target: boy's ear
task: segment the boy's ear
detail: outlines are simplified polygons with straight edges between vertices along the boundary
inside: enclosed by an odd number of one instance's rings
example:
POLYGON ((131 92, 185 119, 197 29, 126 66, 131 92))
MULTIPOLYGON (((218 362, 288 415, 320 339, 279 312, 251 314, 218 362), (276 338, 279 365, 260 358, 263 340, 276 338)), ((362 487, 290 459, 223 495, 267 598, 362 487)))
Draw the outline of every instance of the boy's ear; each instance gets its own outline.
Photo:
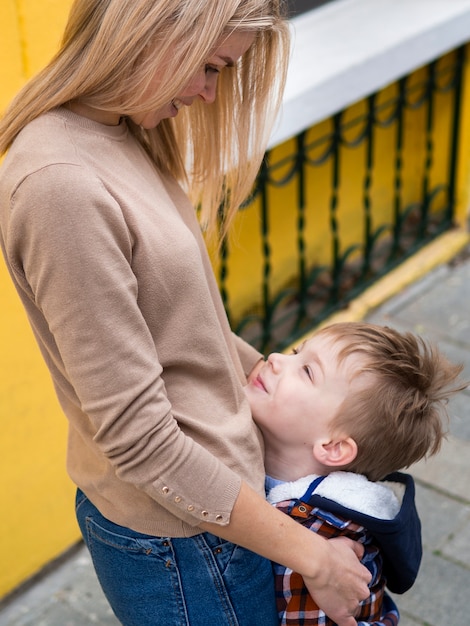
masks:
POLYGON ((313 454, 316 460, 326 466, 334 467, 345 466, 352 462, 357 457, 357 443, 350 437, 343 438, 336 438, 327 442, 322 441, 314 443, 313 454))

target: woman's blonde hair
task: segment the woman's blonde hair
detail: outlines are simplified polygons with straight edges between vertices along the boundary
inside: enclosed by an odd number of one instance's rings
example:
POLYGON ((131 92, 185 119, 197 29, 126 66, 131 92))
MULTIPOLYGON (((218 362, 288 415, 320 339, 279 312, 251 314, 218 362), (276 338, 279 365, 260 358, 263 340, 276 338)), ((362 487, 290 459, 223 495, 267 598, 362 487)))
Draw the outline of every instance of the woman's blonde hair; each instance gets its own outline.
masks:
POLYGON ((195 205, 200 207, 203 224, 211 232, 225 233, 237 209, 250 192, 266 148, 267 141, 281 101, 288 59, 288 27, 284 17, 282 0, 74 0, 59 51, 47 66, 21 90, 0 122, 0 154, 5 152, 22 129, 36 117, 71 100, 79 100, 93 107, 127 116, 142 112, 141 96, 158 68, 162 68, 162 87, 152 100, 145 103, 145 109, 157 109, 167 104, 182 90, 209 56, 216 43, 236 29, 255 33, 254 43, 234 68, 223 71, 220 76, 216 101, 211 107, 195 103, 181 111, 175 119, 163 120, 156 129, 144 130, 127 120, 132 132, 160 169, 171 173, 184 185, 195 205))

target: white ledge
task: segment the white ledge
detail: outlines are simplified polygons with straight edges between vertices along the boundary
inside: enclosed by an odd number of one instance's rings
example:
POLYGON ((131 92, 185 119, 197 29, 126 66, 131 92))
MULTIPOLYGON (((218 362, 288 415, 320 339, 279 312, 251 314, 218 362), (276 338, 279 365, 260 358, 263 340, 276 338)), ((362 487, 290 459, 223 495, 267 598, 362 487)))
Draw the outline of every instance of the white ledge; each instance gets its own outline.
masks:
POLYGON ((305 129, 393 82, 406 74, 470 40, 470 0, 337 0, 291 19, 293 38, 292 52, 282 110, 270 142, 270 147, 277 145, 305 129))

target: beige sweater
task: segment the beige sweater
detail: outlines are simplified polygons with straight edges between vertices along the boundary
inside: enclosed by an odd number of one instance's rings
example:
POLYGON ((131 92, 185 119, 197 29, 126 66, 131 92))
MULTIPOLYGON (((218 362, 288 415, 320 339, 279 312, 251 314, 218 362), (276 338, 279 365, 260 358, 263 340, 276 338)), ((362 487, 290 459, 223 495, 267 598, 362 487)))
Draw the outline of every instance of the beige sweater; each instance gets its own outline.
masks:
POLYGON ((69 423, 68 470, 71 477, 108 519, 138 531, 159 536, 187 536, 197 533, 200 520, 227 524, 243 478, 263 495, 262 445, 242 389, 245 376, 261 355, 231 333, 192 205, 176 183, 158 174, 123 122, 117 127, 107 127, 60 108, 34 121, 19 135, 0 169, 0 224, 2 248, 13 280, 24 305, 69 423))

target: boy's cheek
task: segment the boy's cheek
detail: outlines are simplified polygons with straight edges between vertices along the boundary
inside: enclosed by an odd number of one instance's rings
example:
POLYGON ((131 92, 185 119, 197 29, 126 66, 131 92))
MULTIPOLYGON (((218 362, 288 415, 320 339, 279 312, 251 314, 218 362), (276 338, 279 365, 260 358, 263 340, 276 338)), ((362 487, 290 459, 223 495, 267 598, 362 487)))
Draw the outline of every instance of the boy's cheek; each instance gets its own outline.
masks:
POLYGON ((247 382, 249 383, 253 381, 257 376, 263 367, 265 363, 264 359, 260 359, 255 365, 249 374, 247 378, 247 382))

